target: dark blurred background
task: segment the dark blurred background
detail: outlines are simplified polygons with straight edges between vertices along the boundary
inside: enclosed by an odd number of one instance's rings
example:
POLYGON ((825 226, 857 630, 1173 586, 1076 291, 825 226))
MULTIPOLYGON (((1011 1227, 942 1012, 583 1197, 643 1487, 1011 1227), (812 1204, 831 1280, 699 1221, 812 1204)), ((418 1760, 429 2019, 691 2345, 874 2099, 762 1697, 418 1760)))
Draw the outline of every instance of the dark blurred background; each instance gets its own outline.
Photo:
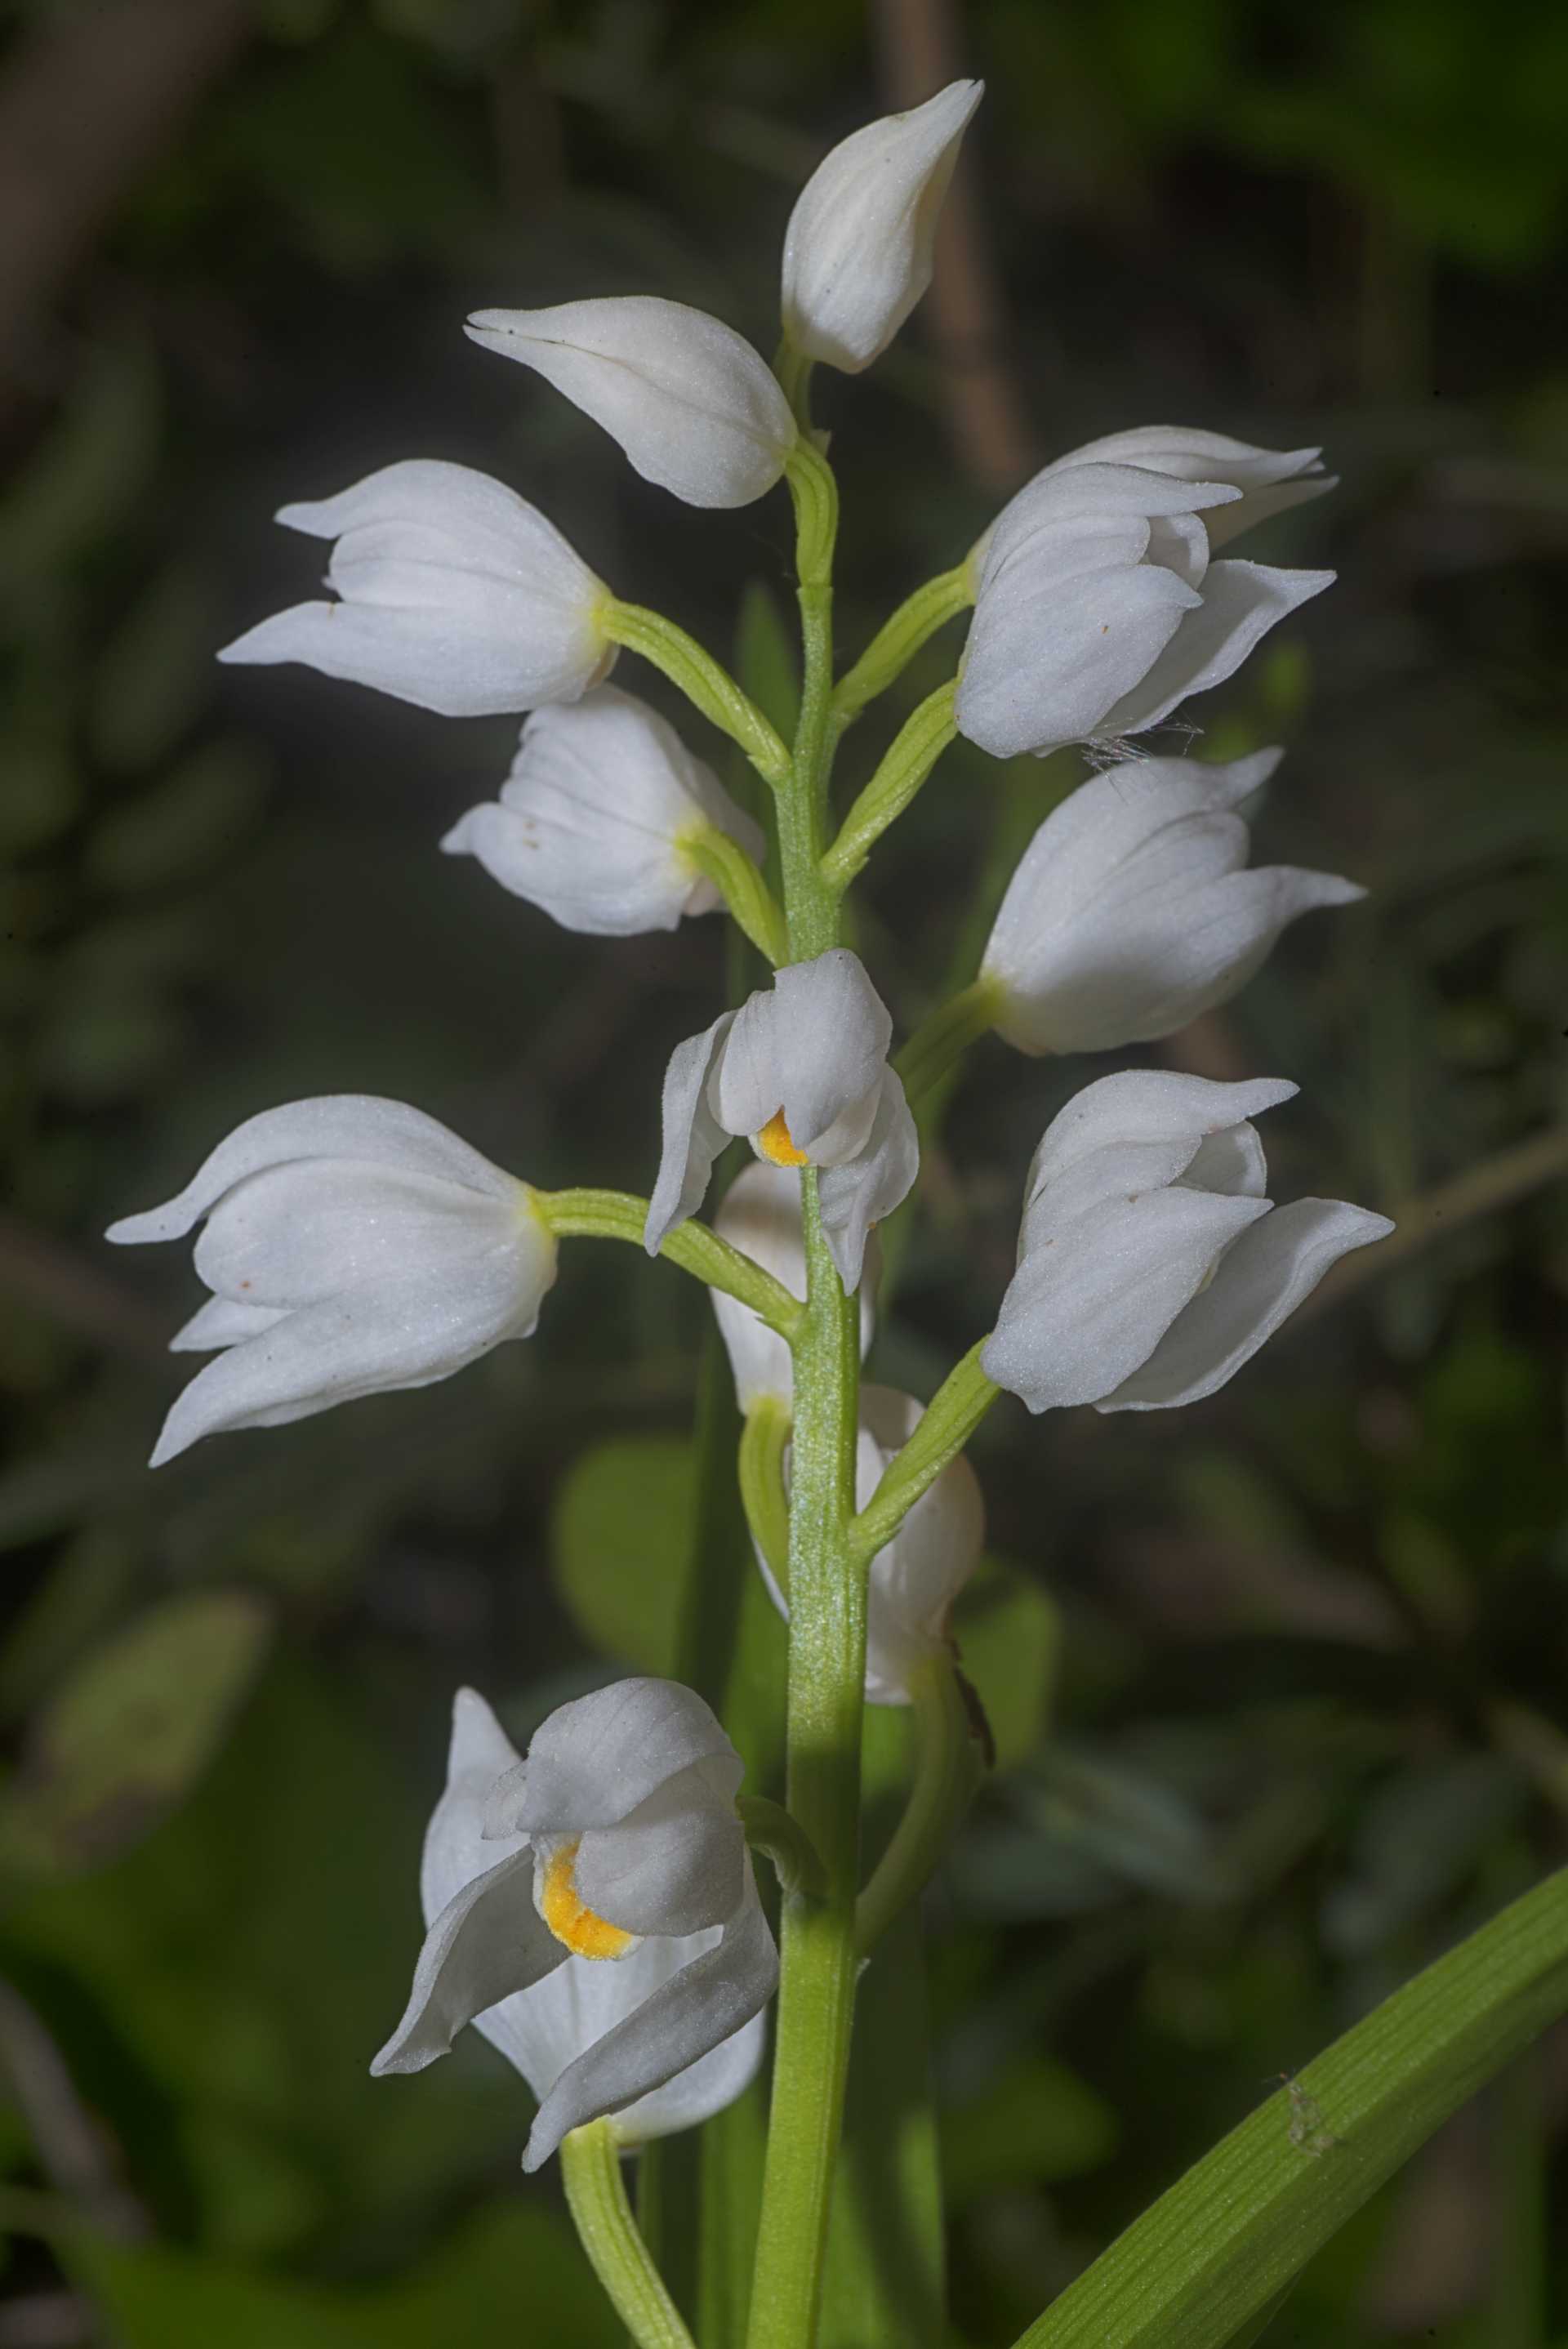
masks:
MULTIPOLYGON (((976 1447, 996 1553, 964 1612, 1003 1763, 929 1904, 930 2033, 950 2211, 955 2339, 1004 2343, 1191 2158, 1379 1996, 1562 1856, 1568 1824, 1563 1340, 1568 1323, 1568 16, 1517 0, 10 0, 0 49, 0 2347, 421 2349, 614 2339, 548 2181, 518 2175, 522 2085, 477 2042, 411 2087, 365 2066, 399 2012, 418 1936, 416 1866, 455 1684, 473 1679, 521 1737, 551 1705, 618 1668, 724 1680, 764 1781, 778 1744, 769 1692, 781 1656, 738 1540, 729 1608, 692 1581, 692 1450, 707 1307, 695 1288, 625 1249, 569 1250, 536 1338, 430 1390, 141 1464, 188 1364, 162 1351, 200 1294, 183 1250, 127 1260, 98 1237, 258 1108, 316 1090, 412 1101, 533 1181, 647 1187, 664 1059, 727 984, 718 925, 622 944, 560 932, 435 844, 504 775, 511 721, 445 722, 301 671, 219 671, 212 655, 250 621, 312 592, 321 554, 269 518, 278 505, 431 454, 491 470, 539 502, 621 595, 662 605, 787 702, 785 501, 716 517, 644 486, 593 426, 533 379, 473 349, 460 320, 477 305, 657 291, 717 312, 770 351, 781 231, 825 148, 961 71, 985 75, 935 288, 890 357, 866 378, 820 378, 845 499, 840 643, 854 648, 1045 458, 1110 429, 1190 420, 1279 445, 1323 441, 1337 495, 1271 524, 1264 558, 1335 564, 1342 582, 1195 711, 1204 757, 1287 745, 1257 853, 1367 883, 1366 906, 1302 924, 1243 999, 1161 1049, 1216 1076, 1286 1074, 1301 1099, 1268 1121, 1276 1195, 1343 1195, 1401 1219, 1399 1238, 1352 1261, 1249 1372, 1180 1416, 992 1415, 976 1447)), ((1568 2338, 1553 2161, 1568 2117, 1568 2041, 1460 2116, 1309 2271, 1270 2339, 1356 2349, 1405 2341, 1544 2349, 1568 2338)), ((925 1395, 995 1310, 1028 1153, 1048 1115, 1105 1062, 1054 1069, 990 1044, 974 1057, 907 1220, 872 1371, 925 1395)), ((1073 758, 1007 770, 959 750, 877 856, 859 942, 903 1027, 971 973, 990 909, 1073 758)), ((857 781, 902 710, 948 672, 944 637, 848 750, 857 781)))

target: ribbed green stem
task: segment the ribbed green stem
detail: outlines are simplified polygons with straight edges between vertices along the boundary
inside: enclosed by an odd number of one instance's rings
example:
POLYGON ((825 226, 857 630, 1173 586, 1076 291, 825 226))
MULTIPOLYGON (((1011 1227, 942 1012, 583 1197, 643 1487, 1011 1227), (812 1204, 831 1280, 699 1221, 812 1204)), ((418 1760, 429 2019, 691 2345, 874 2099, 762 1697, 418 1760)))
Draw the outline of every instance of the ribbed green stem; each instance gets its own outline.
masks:
POLYGON ((992 1027, 1002 996, 996 981, 981 977, 937 1009, 913 1034, 894 1061, 911 1106, 916 1110, 957 1065, 965 1053, 992 1027))
POLYGON ((610 597, 601 611, 602 626, 612 641, 640 655, 667 677, 707 719, 736 742, 771 787, 778 790, 790 770, 789 754, 774 729, 722 665, 686 632, 657 612, 610 597))
POLYGON ((561 2145, 561 2162, 566 2199, 585 2252, 610 2300, 640 2349, 695 2349, 692 2337, 664 2285, 636 2225, 625 2190, 619 2146, 610 2123, 601 2119, 569 2132, 561 2145))
POLYGON ((975 601, 971 574, 967 563, 925 582, 887 620, 861 657, 840 681, 833 694, 833 723, 840 731, 851 724, 869 703, 890 687, 934 633, 975 601))
POLYGON ((715 825, 706 825, 682 837, 678 846, 692 864, 718 888, 729 911, 744 934, 770 964, 777 966, 788 957, 788 939, 783 916, 759 869, 739 843, 715 825))
POLYGON ((947 1659, 934 1659, 914 1676, 911 1690, 915 1730, 915 1776, 899 1826, 856 1904, 856 1945, 864 1959, 922 1889, 946 1851, 977 1786, 985 1764, 952 1663, 947 1659))
MULTIPOLYGON (((777 1332, 789 1341, 804 1319, 804 1309, 799 1301, 761 1267, 695 1219, 666 1236, 658 1256, 752 1308, 777 1332)), ((614 1239, 642 1246, 649 1202, 639 1195, 592 1188, 572 1188, 555 1192, 533 1192, 533 1203, 557 1237, 584 1237, 614 1239)))
POLYGON ((955 680, 949 680, 924 699, 908 718, 869 782, 853 802, 834 842, 822 859, 823 877, 841 895, 863 867, 874 843, 912 802, 958 730, 954 715, 955 680))
POLYGON ((909 1441, 889 1464, 872 1497, 848 1529, 851 1555, 866 1564, 892 1539, 909 1510, 965 1445, 1002 1390, 985 1374, 979 1361, 985 1340, 982 1340, 962 1359, 939 1389, 909 1441))

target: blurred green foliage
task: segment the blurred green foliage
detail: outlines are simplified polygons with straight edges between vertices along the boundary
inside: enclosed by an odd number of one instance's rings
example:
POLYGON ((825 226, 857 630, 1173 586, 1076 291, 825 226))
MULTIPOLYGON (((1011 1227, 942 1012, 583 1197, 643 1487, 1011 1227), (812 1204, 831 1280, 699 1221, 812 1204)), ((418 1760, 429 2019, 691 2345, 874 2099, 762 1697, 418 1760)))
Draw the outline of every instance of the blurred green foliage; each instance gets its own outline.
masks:
MULTIPOLYGON (((51 2339, 353 2349, 612 2337, 548 2181, 519 2182, 526 2091, 477 2043, 412 2085, 365 2076, 403 1996, 418 1931, 414 1873, 455 1685, 478 1681, 521 1739, 550 1706, 617 1669, 666 1670, 701 1650, 691 1433, 703 1301, 627 1252, 573 1247, 538 1335, 442 1387, 205 1448, 150 1479, 140 1464, 181 1371, 161 1350, 192 1297, 182 1264, 117 1260, 96 1237, 113 1216, 164 1195, 240 1116, 311 1090, 376 1090, 419 1102, 538 1182, 648 1183, 664 1058, 727 987, 717 926, 618 945, 566 936, 434 845, 506 768, 508 724, 445 725, 298 672, 219 673, 215 646, 310 585, 314 560, 267 518, 403 454, 471 460, 533 493, 619 592, 665 605, 789 699, 773 602, 786 574, 781 515, 697 516, 649 492, 577 415, 462 341, 473 305, 650 289, 711 306, 770 347, 778 243, 795 183, 828 141, 886 103, 877 64, 914 19, 837 0, 268 0, 230 67, 178 125, 33 336, 6 406, 0 497, 0 1387, 8 1406, 0 1504, 11 1606, 0 1664, 3 2173, 54 2197, 45 2238, 13 2238, 0 2309, 54 2311, 51 2339)), ((1568 711, 1563 700, 1568 336, 1552 304, 1568 210, 1568 20, 1514 0, 1346 0, 1305 16, 1249 0, 971 1, 954 19, 964 66, 991 78, 974 163, 1006 302, 995 342, 1040 453, 1161 413, 1328 450, 1342 492, 1275 526, 1274 551, 1336 564, 1344 584, 1200 718, 1206 756, 1285 739, 1259 850, 1365 879, 1368 905, 1295 935, 1243 1000, 1169 1048, 1205 1074, 1288 1072, 1303 1091, 1268 1135, 1277 1182, 1399 1209, 1457 1185, 1398 1267, 1315 1315, 1222 1396, 1173 1422, 995 1413, 977 1449, 996 1553, 959 1627, 1002 1762, 929 1906, 930 2039, 948 2186, 954 2321, 975 2349, 1006 2342, 1156 2190, 1346 2023, 1560 1854, 1568 1804, 1563 1426, 1568 1226, 1560 1179, 1469 1205, 1463 1185, 1568 1115, 1568 711)), ((1270 2335, 1305 2349, 1532 2348, 1563 2335, 1561 2049, 1450 2127, 1311 2270, 1270 2335)), ((925 1393, 1001 1290, 1027 1152, 1082 1071, 986 1047, 954 1099, 877 1341, 873 1374, 925 1393)), ((873 378, 823 388, 846 500, 843 645, 985 523, 984 450, 948 438, 951 360, 913 330, 873 378)), ((982 916, 1073 762, 1001 773, 959 750, 877 860, 861 916, 862 947, 905 1026, 972 963, 982 916)), ((735 1676, 757 1769, 775 1756, 779 1623, 736 1542, 735 1676)), ((925 2026, 903 2014, 892 2056, 867 2037, 867 2111, 925 2026)), ((896 1784, 898 1724, 881 1723, 873 1783, 896 1784)), ((54 9, 7 10, 12 56, 54 9)), ((941 680, 946 640, 924 655, 909 698, 941 680)))

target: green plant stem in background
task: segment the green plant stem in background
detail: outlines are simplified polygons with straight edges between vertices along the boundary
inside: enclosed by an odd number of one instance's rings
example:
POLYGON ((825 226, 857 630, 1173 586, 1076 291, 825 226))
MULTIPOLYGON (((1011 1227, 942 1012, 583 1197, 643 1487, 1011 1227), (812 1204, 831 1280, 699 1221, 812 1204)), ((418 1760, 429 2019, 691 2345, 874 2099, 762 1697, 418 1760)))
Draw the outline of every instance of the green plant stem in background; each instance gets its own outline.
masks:
POLYGON ((890 1464, 869 1503, 848 1529, 851 1554, 867 1564, 890 1541, 910 1509, 951 1461, 963 1450, 1001 1391, 982 1371, 979 1357, 987 1340, 982 1340, 956 1364, 934 1398, 909 1441, 890 1464))
POLYGON ((899 1825, 856 1904, 856 1948, 861 1958, 868 1957, 888 1930, 919 1895, 951 1843, 983 1774, 984 1763, 955 1672, 946 1659, 934 1660, 913 1677, 911 1689, 914 1726, 914 1779, 899 1825))
POLYGON ((747 938, 775 967, 787 958, 788 939, 782 913, 757 866, 740 845, 716 826, 707 825, 685 836, 678 844, 690 863, 718 888, 732 916, 747 938))
POLYGON ((974 602, 974 592, 967 563, 933 577, 913 593, 886 621, 867 648, 840 681, 832 696, 833 722, 838 731, 846 729, 872 700, 889 688, 934 632, 974 602))
POLYGON ((693 2340, 662 2281, 636 2226, 624 2187, 620 2147, 610 2124, 601 2119, 570 2132, 562 2141, 560 2155, 565 2196, 583 2249, 601 2283, 639 2349, 694 2349, 693 2340))
POLYGON ((748 1529, 767 1565, 782 1589, 788 1594, 789 1497, 784 1480, 784 1455, 790 1440, 791 1413, 780 1399, 766 1398, 754 1405, 745 1420, 738 1448, 738 1482, 748 1529))
POLYGON ((737 744, 773 789, 779 789, 789 772, 789 755, 776 731, 723 666, 687 633, 658 612, 612 598, 603 607, 601 617, 606 635, 615 643, 640 655, 669 678, 705 717, 737 744))
POLYGON ((873 775, 851 806, 832 845, 823 859, 823 874, 831 887, 841 893, 862 869, 875 843, 912 802, 957 732, 954 712, 956 680, 950 680, 929 695, 907 719, 873 775))
POLYGON ((1241 2335, 1339 2228, 1456 2109, 1568 2009, 1568 1870, 1559 1871, 1396 1992, 1263 2105, 1154 2204, 1021 2337, 1015 2349, 1206 2349, 1241 2335))
POLYGON ((924 1019, 897 1056, 893 1064, 903 1081, 910 1108, 916 1110, 941 1087, 966 1051, 994 1026, 1002 991, 995 981, 981 976, 924 1019))
MULTIPOLYGON (((778 1333, 789 1340, 805 1319, 799 1300, 753 1261, 695 1219, 668 1235, 658 1251, 660 1257, 752 1308, 778 1333)), ((648 1202, 640 1195, 593 1188, 570 1188, 556 1192, 533 1192, 533 1202, 556 1237, 610 1238, 642 1246, 648 1202)))

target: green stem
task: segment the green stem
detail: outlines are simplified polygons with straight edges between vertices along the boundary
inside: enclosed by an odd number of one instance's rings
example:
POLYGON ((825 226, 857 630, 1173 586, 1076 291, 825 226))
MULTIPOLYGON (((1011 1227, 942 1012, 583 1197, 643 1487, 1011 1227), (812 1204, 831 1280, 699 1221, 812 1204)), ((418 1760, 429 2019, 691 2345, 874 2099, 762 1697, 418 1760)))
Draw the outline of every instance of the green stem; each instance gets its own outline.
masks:
POLYGON ((790 954, 798 960, 810 959, 839 943, 839 896, 820 870, 832 750, 829 727, 832 661, 832 564, 837 523, 837 493, 830 468, 804 440, 792 454, 787 474, 796 507, 799 545, 799 600, 803 647, 802 693, 789 782, 779 793, 776 810, 790 954))
POLYGON ((773 363, 773 371, 782 388, 803 435, 810 431, 810 380, 815 362, 791 342, 787 335, 780 340, 773 363))
POLYGON ((915 1735, 915 1774, 906 1806, 893 1836, 861 1896, 856 1909, 856 1948, 865 1959, 923 1889, 948 1848, 976 1787, 984 1766, 968 1712, 951 1662, 937 1658, 913 1677, 911 1688, 915 1735))
POLYGON ((748 1845, 769 1858, 786 1895, 802 1894, 820 1900, 826 1891, 825 1875, 816 1849, 787 1808, 763 1796, 741 1796, 737 1806, 748 1845))
POLYGON ((789 1512, 789 1495, 784 1475, 784 1455, 791 1437, 791 1413, 781 1399, 768 1396, 754 1405, 745 1419, 738 1449, 738 1478, 740 1492, 750 1535, 779 1586, 787 1595, 789 1512))
POLYGON ((707 719, 736 742, 773 789, 778 790, 789 771, 789 756, 774 729, 722 665, 688 634, 659 613, 610 597, 600 613, 604 632, 612 641, 640 655, 667 677, 707 719))
POLYGON ((909 1441, 892 1459, 866 1507, 856 1516, 847 1532, 851 1556, 866 1564, 892 1538, 909 1510, 967 1443, 1002 1390, 986 1376, 980 1365, 980 1354, 987 1340, 982 1340, 956 1364, 934 1398, 909 1441))
POLYGON ((787 958, 788 944, 783 915, 758 866, 736 840, 715 825, 706 825, 681 837, 679 847, 691 864, 718 888, 729 911, 741 930, 769 962, 776 966, 787 958))
POLYGON ((897 1056, 894 1064, 903 1081, 911 1109, 918 1109, 924 1099, 938 1089, 966 1051, 992 1028, 1001 998, 997 982, 981 976, 939 1008, 920 1025, 897 1056))
MULTIPOLYGON (((665 1237, 658 1256, 746 1304, 782 1337, 790 1341, 806 1317, 801 1302, 761 1267, 696 1220, 687 1222, 665 1237)), ((593 1188, 570 1188, 556 1192, 533 1192, 533 1204, 557 1237, 590 1237, 643 1245, 648 1202, 639 1195, 593 1188)))
POLYGON ((926 581, 889 617, 870 645, 838 684, 833 696, 833 723, 840 731, 847 728, 872 700, 889 688, 935 631, 974 603, 974 588, 967 563, 926 581))
POLYGON ((566 2199, 585 2252, 603 2289, 640 2349, 696 2349, 691 2336, 665 2286, 639 2233, 625 2190, 619 2144, 611 2124, 602 2118, 569 2132, 561 2146, 561 2162, 566 2199))
POLYGON ((822 860, 823 878, 841 894, 861 871, 874 843, 911 803, 957 733, 954 709, 956 680, 950 680, 925 698, 906 720, 873 775, 851 806, 832 845, 822 860))

